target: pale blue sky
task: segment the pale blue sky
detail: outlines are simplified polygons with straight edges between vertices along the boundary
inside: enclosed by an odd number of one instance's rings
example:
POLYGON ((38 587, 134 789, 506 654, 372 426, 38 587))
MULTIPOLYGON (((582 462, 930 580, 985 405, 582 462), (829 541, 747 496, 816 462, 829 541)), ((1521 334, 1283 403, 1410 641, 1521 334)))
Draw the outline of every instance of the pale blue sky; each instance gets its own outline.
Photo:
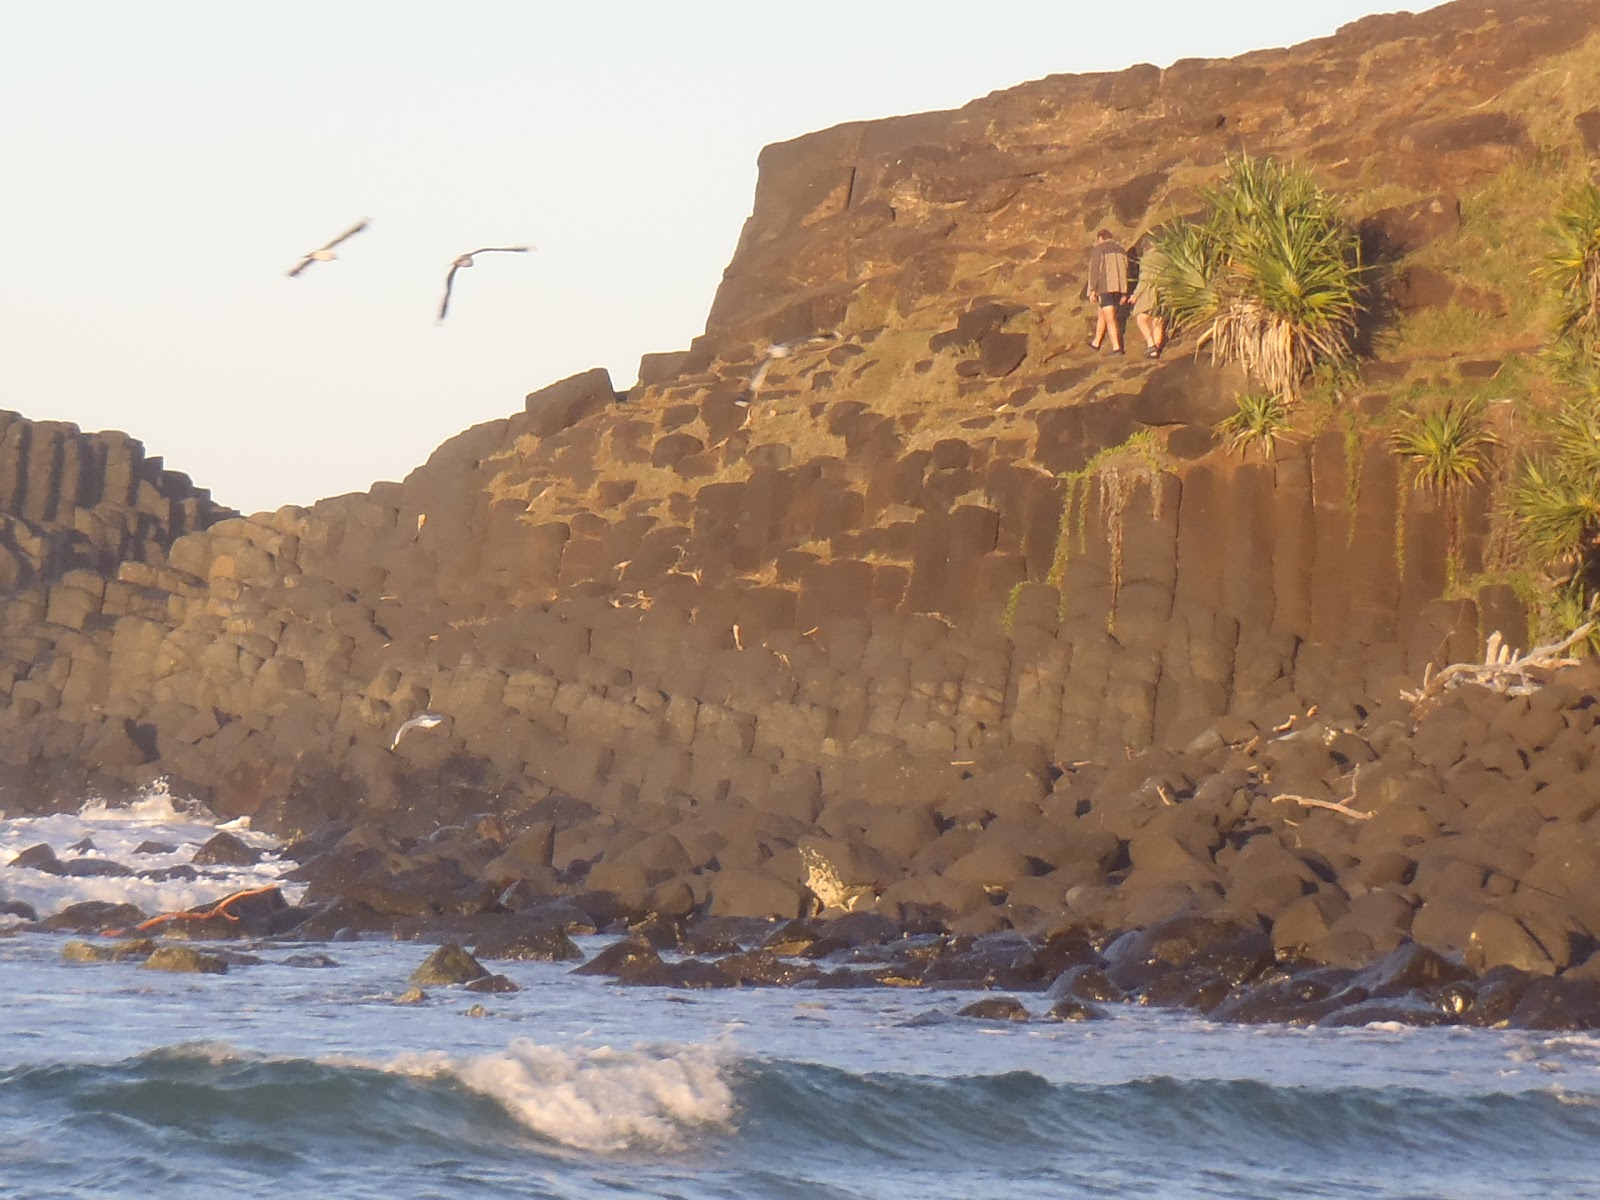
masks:
POLYGON ((0 328, 0 408, 129 432, 226 503, 253 512, 402 478, 451 433, 519 409, 525 392, 598 364, 627 387, 643 352, 683 348, 698 332, 749 207, 761 146, 844 121, 943 108, 1044 75, 1225 55, 1322 36, 1357 16, 1398 7, 1366 0, 1218 5, 1162 0, 1127 6, 1019 0, 983 12, 967 0, 817 0, 786 6, 716 1, 545 3, 539 0, 0 0, 0 328), (450 258, 477 246, 534 243, 536 254, 487 257, 460 277, 448 321, 433 321, 450 258), (284 276, 299 256, 365 216, 373 226, 295 281, 284 276), (1120 29, 1105 26, 1107 10, 1126 15, 1120 29))

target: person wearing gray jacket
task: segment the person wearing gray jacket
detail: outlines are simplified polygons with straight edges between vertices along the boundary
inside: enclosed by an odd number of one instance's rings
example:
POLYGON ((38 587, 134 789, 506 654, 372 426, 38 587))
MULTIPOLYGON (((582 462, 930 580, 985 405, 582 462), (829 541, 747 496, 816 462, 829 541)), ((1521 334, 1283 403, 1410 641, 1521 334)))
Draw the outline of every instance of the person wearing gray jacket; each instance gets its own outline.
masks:
POLYGON ((1101 229, 1096 236, 1096 242, 1090 253, 1086 293, 1098 309, 1095 331, 1089 346, 1097 351, 1109 336, 1113 354, 1123 354, 1123 349, 1118 310, 1125 300, 1129 285, 1129 261, 1125 249, 1115 241, 1111 230, 1101 229))

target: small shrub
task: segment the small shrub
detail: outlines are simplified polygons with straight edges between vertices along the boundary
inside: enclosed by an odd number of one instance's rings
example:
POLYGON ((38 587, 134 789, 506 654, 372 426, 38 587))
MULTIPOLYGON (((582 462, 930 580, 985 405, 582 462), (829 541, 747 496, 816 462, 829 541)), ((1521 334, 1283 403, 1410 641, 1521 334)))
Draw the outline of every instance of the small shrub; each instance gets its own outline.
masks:
POLYGON ((1415 414, 1395 436, 1396 450, 1414 467, 1413 484, 1442 494, 1453 493, 1482 479, 1487 461, 1487 451, 1496 439, 1483 425, 1481 405, 1477 400, 1460 401, 1452 400, 1441 406, 1415 414))
POLYGON ((1227 440, 1229 448, 1245 456, 1253 448, 1259 448, 1265 458, 1272 458, 1278 441, 1289 439, 1289 405, 1281 393, 1251 392, 1238 396, 1236 412, 1217 424, 1215 431, 1227 440))
POLYGON ((1554 216, 1552 224, 1553 245, 1545 261, 1536 271, 1537 277, 1554 286, 1558 306, 1556 331, 1558 338, 1574 341, 1592 358, 1600 338, 1600 187, 1587 180, 1572 193, 1554 216))
POLYGON ((1558 419, 1553 453, 1528 459, 1512 500, 1521 538, 1529 548, 1547 562, 1559 562, 1570 575, 1593 570, 1600 555, 1600 414, 1591 403, 1569 403, 1558 419))

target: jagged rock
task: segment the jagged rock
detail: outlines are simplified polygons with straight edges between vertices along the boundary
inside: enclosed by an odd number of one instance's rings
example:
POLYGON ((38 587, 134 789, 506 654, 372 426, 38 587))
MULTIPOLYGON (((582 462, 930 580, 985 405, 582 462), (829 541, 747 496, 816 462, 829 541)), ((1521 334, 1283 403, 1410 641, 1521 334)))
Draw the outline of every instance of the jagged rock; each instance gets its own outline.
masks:
POLYGON ((445 986, 464 983, 485 977, 490 974, 474 957, 457 944, 447 943, 434 950, 410 976, 410 982, 419 986, 445 986))
POLYGON ((508 928, 487 933, 474 941, 473 951, 477 958, 525 961, 575 961, 584 959, 583 951, 560 929, 547 926, 532 927, 508 928))
POLYGON ((194 852, 191 862, 197 865, 244 866, 257 864, 262 856, 262 852, 248 845, 235 835, 223 830, 215 834, 194 852))
POLYGON ((54 931, 65 930, 87 933, 134 926, 146 919, 146 914, 136 906, 127 903, 100 901, 85 901, 75 903, 40 922, 41 928, 54 931))

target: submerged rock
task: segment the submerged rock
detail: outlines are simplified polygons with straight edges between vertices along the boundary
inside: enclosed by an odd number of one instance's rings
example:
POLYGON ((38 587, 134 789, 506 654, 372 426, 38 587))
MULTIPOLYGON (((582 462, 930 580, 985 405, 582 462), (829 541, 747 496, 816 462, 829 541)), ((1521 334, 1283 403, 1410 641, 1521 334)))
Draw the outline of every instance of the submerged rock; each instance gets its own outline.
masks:
POLYGON ((142 968, 178 973, 222 974, 227 972, 228 964, 219 956, 203 952, 191 946, 178 946, 166 945, 156 948, 142 964, 142 968))
POLYGON ((516 992, 521 990, 520 986, 502 974, 488 974, 481 977, 467 981, 464 986, 466 990, 477 993, 499 994, 516 992))
POLYGON ((958 1010, 958 1016, 985 1020, 1025 1022, 1030 1019, 1028 1011, 1022 1003, 1013 997, 1007 996, 985 997, 958 1010))

